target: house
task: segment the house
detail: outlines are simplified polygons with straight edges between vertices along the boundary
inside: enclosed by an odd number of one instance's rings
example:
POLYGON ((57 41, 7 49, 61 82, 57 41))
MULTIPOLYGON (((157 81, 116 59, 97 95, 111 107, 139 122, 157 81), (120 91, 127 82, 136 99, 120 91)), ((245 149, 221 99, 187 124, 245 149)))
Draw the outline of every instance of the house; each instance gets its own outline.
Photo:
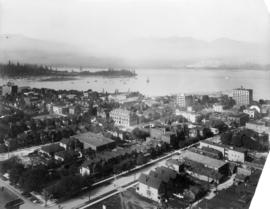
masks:
POLYGON ((168 189, 169 184, 172 188, 173 182, 176 178, 177 176, 177 172, 173 170, 163 166, 160 167, 157 167, 153 172, 153 170, 147 175, 142 173, 138 181, 139 182, 136 191, 139 194, 149 199, 153 200, 157 202, 160 202, 163 195, 168 194, 169 190, 168 189))
POLYGON ((136 189, 136 192, 142 196, 157 202, 161 202, 161 198, 163 193, 162 191, 165 187, 165 183, 160 179, 153 176, 145 175, 147 174, 142 173, 139 178, 138 181, 138 185, 136 189))
POLYGON ((17 195, 7 188, 3 186, 1 186, 0 189, 0 208, 3 209, 19 209, 22 204, 24 203, 22 199, 20 199, 17 195))
POLYGON ((110 149, 114 147, 116 142, 100 134, 96 134, 91 132, 87 132, 85 133, 84 133, 72 136, 72 138, 79 140, 82 144, 83 142, 84 149, 86 149, 90 148, 95 151, 101 151, 106 149, 110 149))

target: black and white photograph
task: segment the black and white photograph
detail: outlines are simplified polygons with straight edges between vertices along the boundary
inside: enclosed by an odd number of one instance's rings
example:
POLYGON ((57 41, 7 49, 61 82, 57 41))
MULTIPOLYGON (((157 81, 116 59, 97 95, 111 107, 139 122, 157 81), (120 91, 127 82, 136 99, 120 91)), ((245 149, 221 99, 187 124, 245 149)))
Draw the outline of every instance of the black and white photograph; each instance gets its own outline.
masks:
POLYGON ((0 209, 269 209, 270 161, 267 157, 270 149, 270 0, 0 0, 0 209))

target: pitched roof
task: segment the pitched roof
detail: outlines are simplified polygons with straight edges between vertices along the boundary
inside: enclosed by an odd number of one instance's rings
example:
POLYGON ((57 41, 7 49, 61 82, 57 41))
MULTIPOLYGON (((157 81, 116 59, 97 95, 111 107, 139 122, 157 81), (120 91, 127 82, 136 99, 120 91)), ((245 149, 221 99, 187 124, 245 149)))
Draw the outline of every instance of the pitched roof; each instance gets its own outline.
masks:
POLYGON ((152 188, 159 189, 162 183, 162 182, 163 181, 158 178, 156 178, 152 176, 147 175, 142 173, 139 178, 138 180, 139 182, 148 186, 152 188))
POLYGON ((226 162, 219 160, 206 156, 187 150, 187 151, 183 153, 183 157, 184 159, 188 159, 195 162, 203 164, 206 167, 210 168, 217 169, 225 165, 226 163, 226 162))
POLYGON ((47 153, 55 153, 61 151, 62 151, 65 149, 58 144, 60 143, 54 143, 56 144, 52 144, 44 146, 41 147, 41 150, 47 153))

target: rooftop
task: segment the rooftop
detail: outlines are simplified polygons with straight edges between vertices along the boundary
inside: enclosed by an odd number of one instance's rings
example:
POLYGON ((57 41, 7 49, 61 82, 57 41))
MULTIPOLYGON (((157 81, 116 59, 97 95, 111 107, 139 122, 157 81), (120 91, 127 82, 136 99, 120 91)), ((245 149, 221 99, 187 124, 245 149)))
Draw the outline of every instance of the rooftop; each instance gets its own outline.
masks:
POLYGON ((93 146, 97 147, 112 143, 114 142, 114 141, 108 138, 103 136, 104 135, 97 134, 90 132, 85 132, 87 133, 77 134, 79 135, 74 135, 73 138, 75 138, 79 140, 85 144, 86 145, 85 148, 89 148, 89 147, 93 146))
POLYGON ((65 149, 62 147, 57 143, 53 144, 51 144, 46 146, 42 146, 41 149, 43 151, 47 153, 55 153, 61 151, 62 151, 65 149))
POLYGON ((162 184, 162 180, 161 180, 158 178, 152 177, 154 176, 149 176, 143 173, 142 173, 139 178, 138 181, 143 184, 148 185, 150 187, 154 188, 159 189, 160 185, 162 184))
POLYGON ((206 156, 196 153, 192 152, 187 150, 187 151, 183 153, 183 158, 187 158, 188 159, 202 164, 206 166, 206 167, 215 168, 219 168, 225 165, 227 163, 225 162, 220 160, 214 159, 210 157, 206 156))

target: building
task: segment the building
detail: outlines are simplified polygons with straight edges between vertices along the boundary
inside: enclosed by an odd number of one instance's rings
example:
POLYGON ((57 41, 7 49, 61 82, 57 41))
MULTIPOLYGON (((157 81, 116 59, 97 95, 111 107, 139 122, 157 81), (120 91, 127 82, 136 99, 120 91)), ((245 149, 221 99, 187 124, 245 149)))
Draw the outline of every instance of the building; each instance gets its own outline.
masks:
POLYGON ((80 114, 81 110, 80 112, 80 107, 78 106, 72 106, 68 108, 68 113, 72 115, 76 115, 80 114))
POLYGON ((69 111, 68 107, 67 107, 63 105, 53 105, 52 108, 53 113, 57 114, 62 115, 68 114, 68 109, 69 111))
POLYGON ((175 132, 169 131, 167 132, 163 135, 161 136, 161 140, 166 143, 170 145, 175 145, 173 144, 177 143, 176 135, 175 132))
POLYGON ((17 86, 10 82, 6 83, 8 84, 2 86, 2 96, 9 95, 13 95, 17 93, 18 91, 18 86, 17 86))
POLYGON ((166 166, 171 169, 177 172, 177 173, 181 173, 179 172, 183 171, 184 167, 184 162, 183 160, 175 159, 170 159, 166 161, 166 166))
POLYGON ((42 146, 40 150, 38 151, 41 153, 49 157, 55 156, 53 155, 56 153, 62 151, 64 151, 64 148, 59 145, 59 143, 53 143, 55 144, 45 145, 47 146, 42 146))
POLYGON ((101 151, 106 149, 110 149, 114 147, 115 146, 115 142, 112 140, 100 134, 96 134, 91 132, 88 132, 84 133, 72 136, 72 138, 77 139, 84 145, 84 149, 86 149, 90 148, 95 151, 101 151))
POLYGON ((245 105, 245 106, 251 104, 251 103, 253 100, 253 90, 251 89, 246 89, 242 87, 240 88, 233 89, 233 98, 235 101, 237 103, 235 104, 240 106, 245 105))
POLYGON ((139 178, 138 181, 138 185, 136 189, 136 192, 142 196, 157 202, 160 202, 161 200, 161 195, 162 187, 165 187, 165 183, 160 179, 152 176, 151 177, 147 175, 142 173, 139 178))
POLYGON ((165 128, 150 128, 150 137, 156 139, 161 139, 162 135, 164 135, 166 131, 165 128))
POLYGON ((217 103, 213 105, 213 111, 216 112, 222 113, 224 110, 223 105, 217 103))
POLYGON ((205 147, 211 148, 217 150, 221 152, 223 157, 228 160, 231 161, 244 163, 245 161, 246 156, 246 152, 240 149, 238 149, 221 144, 214 143, 207 140, 203 140, 205 141, 200 141, 199 146, 199 148, 203 149, 205 147))
POLYGON ((178 94, 176 97, 176 104, 180 106, 178 107, 184 107, 191 106, 193 102, 193 98, 192 95, 178 94))
POLYGON ((228 163, 225 162, 220 160, 216 159, 187 150, 183 155, 182 158, 184 159, 185 163, 185 170, 187 173, 195 178, 199 179, 203 181, 220 183, 228 174, 229 170, 228 163))
POLYGON ((3 186, 1 186, 0 191, 0 208, 3 209, 19 209, 22 204, 24 203, 17 195, 7 188, 3 186))
POLYGON ((254 130, 255 131, 259 133, 268 133, 269 135, 270 131, 270 126, 268 126, 265 122, 261 122, 251 121, 247 123, 246 123, 245 127, 248 129, 254 130))
POLYGON ((248 129, 252 130, 260 134, 267 134, 268 136, 268 140, 270 143, 270 127, 266 122, 258 121, 259 122, 255 121, 251 121, 247 123, 246 123, 245 127, 248 129))
POLYGON ((190 151, 201 154, 202 155, 203 155, 213 158, 218 159, 222 159, 223 156, 221 152, 215 149, 208 147, 202 147, 202 149, 196 148, 197 147, 193 147, 189 149, 190 151))
POLYGON ((155 168, 155 171, 151 171, 148 175, 142 173, 139 178, 138 181, 139 182, 136 191, 140 195, 157 202, 160 202, 163 194, 167 193, 167 186, 168 184, 172 184, 174 180, 177 176, 177 172, 173 170, 163 166, 155 168))
POLYGON ((235 123, 240 126, 244 126, 249 119, 249 116, 247 114, 243 113, 238 113, 240 114, 232 114, 227 116, 227 121, 231 123, 235 123))
POLYGON ((205 167, 222 173, 225 168, 226 170, 227 163, 221 160, 216 159, 203 155, 202 155, 198 153, 187 150, 188 151, 184 152, 182 156, 185 161, 187 160, 202 164, 205 167))
POLYGON ((181 111, 180 112, 177 108, 175 113, 176 115, 180 115, 182 116, 190 122, 194 123, 199 122, 200 119, 202 118, 200 114, 195 112, 181 111))
POLYGON ((136 115, 129 111, 124 109, 119 108, 111 111, 109 115, 114 120, 115 124, 115 125, 119 126, 128 127, 132 126, 137 125, 138 121, 138 117, 136 115))

